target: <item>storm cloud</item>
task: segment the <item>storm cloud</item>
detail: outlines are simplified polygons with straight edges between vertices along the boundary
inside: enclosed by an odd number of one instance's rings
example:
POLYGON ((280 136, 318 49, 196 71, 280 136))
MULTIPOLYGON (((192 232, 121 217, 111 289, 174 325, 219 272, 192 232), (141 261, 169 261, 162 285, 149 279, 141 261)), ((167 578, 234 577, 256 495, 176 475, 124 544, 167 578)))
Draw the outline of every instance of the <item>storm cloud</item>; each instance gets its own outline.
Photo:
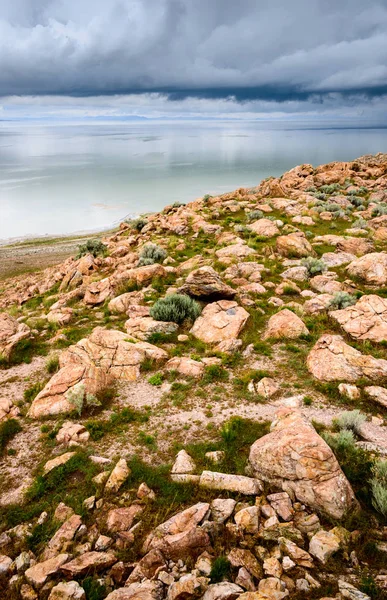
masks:
POLYGON ((291 0, 87 0, 3 0, 0 5, 0 96, 33 96, 56 95, 77 97, 148 94, 160 94, 178 103, 187 98, 208 99, 234 98, 236 102, 252 103, 257 100, 277 103, 302 102, 324 103, 326 98, 341 97, 352 103, 354 98, 382 98, 387 92, 387 0, 291 0))

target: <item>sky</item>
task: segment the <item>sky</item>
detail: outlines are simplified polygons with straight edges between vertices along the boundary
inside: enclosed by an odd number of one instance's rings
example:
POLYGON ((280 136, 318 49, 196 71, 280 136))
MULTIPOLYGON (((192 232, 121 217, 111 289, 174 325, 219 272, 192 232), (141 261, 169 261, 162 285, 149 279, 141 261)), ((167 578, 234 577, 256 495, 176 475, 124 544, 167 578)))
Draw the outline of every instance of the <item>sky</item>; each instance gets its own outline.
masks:
POLYGON ((149 118, 199 118, 336 120, 387 126, 387 0, 201 0, 1 0, 0 5, 0 120, 23 118, 43 119, 126 118, 142 116, 149 118))

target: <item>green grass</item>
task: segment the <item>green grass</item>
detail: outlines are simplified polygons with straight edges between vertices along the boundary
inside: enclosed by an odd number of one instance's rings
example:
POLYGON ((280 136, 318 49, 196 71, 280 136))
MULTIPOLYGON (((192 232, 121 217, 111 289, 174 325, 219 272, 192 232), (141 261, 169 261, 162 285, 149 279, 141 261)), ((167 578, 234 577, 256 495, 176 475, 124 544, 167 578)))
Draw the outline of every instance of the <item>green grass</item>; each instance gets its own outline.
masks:
POLYGON ((137 423, 146 423, 149 419, 149 413, 135 410, 131 408, 127 407, 121 411, 113 413, 108 420, 95 420, 97 419, 88 420, 85 424, 86 429, 89 431, 91 439, 97 441, 106 435, 113 432, 116 434, 126 429, 128 424, 137 423))
POLYGON ((13 419, 8 419, 4 421, 0 424, 0 453, 3 453, 9 441, 18 433, 23 429, 17 419, 11 418, 13 419))
POLYGON ((202 380, 202 384, 206 385, 212 383, 216 381, 227 381, 229 378, 229 374, 227 370, 223 366, 219 365, 208 365, 205 367, 204 374, 202 380))
POLYGON ((29 521, 38 516, 45 510, 51 515, 53 510, 61 501, 72 508, 77 514, 84 515, 83 500, 95 493, 95 487, 91 479, 99 472, 99 467, 90 461, 86 454, 79 449, 76 454, 65 464, 54 469, 45 477, 39 472, 26 494, 26 499, 22 504, 10 505, 0 508, 0 520, 8 529, 22 522, 29 521))
POLYGON ((24 394, 23 394, 25 402, 32 402, 39 393, 43 388, 45 384, 43 382, 39 381, 30 386, 24 390, 24 394))
POLYGON ((227 557, 223 556, 218 556, 212 564, 210 575, 210 579, 212 584, 220 582, 224 580, 224 579, 228 579, 231 573, 231 565, 227 557))

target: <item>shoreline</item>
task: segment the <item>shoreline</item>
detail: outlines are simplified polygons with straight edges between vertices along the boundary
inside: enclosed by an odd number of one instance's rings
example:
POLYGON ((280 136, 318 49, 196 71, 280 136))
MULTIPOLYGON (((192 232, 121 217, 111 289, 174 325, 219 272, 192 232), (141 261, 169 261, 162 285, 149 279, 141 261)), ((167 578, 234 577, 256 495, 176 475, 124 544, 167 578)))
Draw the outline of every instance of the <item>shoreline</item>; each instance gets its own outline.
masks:
POLYGON ((79 234, 70 234, 66 236, 49 236, 24 239, 20 239, 20 241, 10 241, 7 243, 0 243, 0 281, 13 277, 17 277, 27 273, 35 272, 60 263, 69 257, 75 254, 80 244, 91 237, 100 239, 116 230, 116 227, 107 229, 79 234))

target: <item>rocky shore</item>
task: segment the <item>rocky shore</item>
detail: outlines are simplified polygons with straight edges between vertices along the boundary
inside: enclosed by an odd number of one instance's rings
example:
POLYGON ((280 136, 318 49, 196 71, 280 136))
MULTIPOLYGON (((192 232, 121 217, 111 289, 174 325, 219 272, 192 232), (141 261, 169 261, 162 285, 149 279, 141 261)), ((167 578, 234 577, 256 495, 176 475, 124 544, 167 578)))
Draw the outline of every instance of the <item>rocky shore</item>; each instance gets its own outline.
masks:
POLYGON ((0 297, 0 597, 15 600, 269 600, 313 598, 362 600, 387 598, 387 159, 386 153, 349 162, 298 166, 278 178, 268 178, 253 189, 240 189, 219 197, 206 196, 186 205, 175 204, 154 215, 122 223, 114 233, 96 240, 77 239, 53 252, 65 252, 65 260, 37 272, 20 274, 3 268, 0 297))

